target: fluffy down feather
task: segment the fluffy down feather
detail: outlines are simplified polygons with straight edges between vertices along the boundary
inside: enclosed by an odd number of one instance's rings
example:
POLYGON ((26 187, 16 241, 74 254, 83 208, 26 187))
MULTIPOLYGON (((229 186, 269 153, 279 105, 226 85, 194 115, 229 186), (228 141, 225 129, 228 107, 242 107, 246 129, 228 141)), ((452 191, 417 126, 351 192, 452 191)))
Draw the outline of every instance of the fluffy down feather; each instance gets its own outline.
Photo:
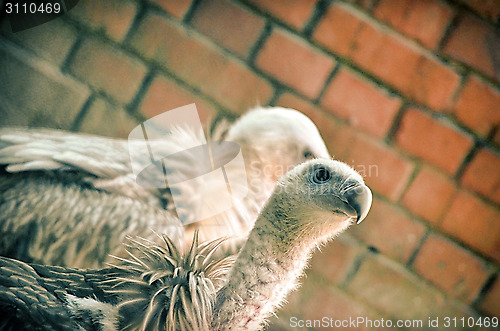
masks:
MULTIPOLYGON (((110 254, 125 256, 122 243, 126 235, 139 236, 159 243, 152 230, 166 234, 178 245, 189 245, 195 228, 200 228, 200 240, 207 241, 223 236, 234 236, 224 246, 231 251, 237 250, 251 228, 260 210, 274 188, 277 178, 294 166, 313 156, 328 157, 328 153, 316 127, 306 116, 294 110, 276 107, 268 109, 256 109, 243 116, 226 131, 226 126, 217 127, 212 140, 224 139, 238 143, 242 148, 250 191, 244 199, 233 199, 233 208, 215 217, 198 222, 192 226, 182 227, 177 218, 178 213, 192 213, 207 204, 202 197, 215 196, 224 188, 209 182, 200 182, 198 191, 182 191, 183 208, 174 209, 170 189, 149 189, 138 185, 132 173, 127 141, 45 129, 24 129, 8 128, 0 129, 0 164, 5 166, 0 172, 0 254, 29 262, 76 267, 102 267, 110 254)), ((170 139, 150 142, 166 154, 200 139, 193 133, 179 127, 170 139)), ((129 147, 138 153, 147 153, 132 143, 129 147)))
POLYGON ((296 285, 314 248, 344 231, 352 224, 361 222, 366 216, 371 204, 372 194, 359 174, 343 163, 331 160, 312 160, 298 166, 280 179, 275 190, 258 217, 248 239, 234 263, 231 258, 214 258, 215 250, 223 243, 221 239, 199 245, 197 232, 188 253, 182 254, 167 236, 161 236, 164 244, 160 246, 145 240, 131 240, 128 249, 128 257, 116 266, 100 270, 82 270, 29 264, 6 258, 0 258, 0 307, 4 313, 0 317, 0 325, 7 329, 24 329, 144 330, 257 330, 262 328, 268 318, 296 285))
POLYGON ((212 257, 225 239, 198 244, 197 232, 188 253, 182 253, 167 236, 161 236, 164 245, 158 245, 143 239, 130 239, 127 246, 128 258, 118 258, 116 266, 99 270, 79 270, 52 266, 30 265, 16 260, 0 257, 0 307, 3 313, 0 319, 0 329, 5 330, 142 330, 207 330, 212 319, 213 306, 217 290, 223 285, 225 276, 234 261, 233 256, 220 259, 212 257))

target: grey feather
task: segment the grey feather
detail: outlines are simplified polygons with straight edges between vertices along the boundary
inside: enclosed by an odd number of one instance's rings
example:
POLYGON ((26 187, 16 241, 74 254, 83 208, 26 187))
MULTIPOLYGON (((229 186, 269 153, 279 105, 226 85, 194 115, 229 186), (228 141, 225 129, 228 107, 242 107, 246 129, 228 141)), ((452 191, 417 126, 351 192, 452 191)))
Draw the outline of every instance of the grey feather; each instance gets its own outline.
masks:
POLYGON ((128 248, 128 258, 119 258, 120 263, 113 267, 100 270, 82 270, 59 267, 35 265, 0 257, 0 308, 8 313, 0 318, 0 324, 8 328, 56 329, 113 330, 258 330, 264 326, 267 319, 295 287, 314 248, 346 230, 349 226, 365 219, 371 204, 372 195, 359 174, 343 163, 330 160, 312 160, 298 166, 281 178, 268 202, 257 219, 246 243, 233 263, 232 258, 215 258, 214 254, 224 239, 198 244, 198 232, 195 233, 191 248, 183 254, 167 236, 162 236, 163 246, 141 239, 131 239, 128 248))
MULTIPOLYGON (((122 242, 126 235, 145 237, 150 240, 157 240, 152 230, 166 234, 179 245, 190 242, 195 226, 179 227, 177 213, 189 216, 204 205, 203 196, 218 196, 220 190, 228 188, 206 183, 200 184, 207 192, 189 191, 181 192, 182 202, 175 211, 169 188, 151 189, 138 185, 133 174, 128 148, 146 153, 133 143, 128 147, 127 141, 44 129, 2 128, 0 132, 0 162, 5 168, 0 172, 0 254, 26 261, 48 264, 84 267, 102 267, 108 260, 108 254, 124 256, 122 242)), ((194 224, 200 228, 200 239, 205 241, 224 236, 234 236, 223 245, 233 253, 238 250, 252 226, 263 205, 271 193, 278 178, 292 167, 306 160, 305 152, 321 157, 329 157, 325 145, 313 123, 304 115, 296 111, 282 108, 255 109, 245 115, 230 127, 226 139, 236 142, 242 147, 250 191, 246 198, 233 200, 233 208, 212 218, 194 224)), ((180 129, 178 133, 168 140, 152 142, 161 151, 177 150, 190 140, 199 141, 194 133, 180 129)), ((216 127, 213 140, 224 136, 225 127, 216 127)))
POLYGON ((82 270, 51 266, 31 265, 16 260, 0 257, 0 307, 4 313, 0 319, 0 326, 5 325, 5 330, 62 330, 73 330, 79 328, 89 330, 206 330, 212 318, 211 313, 216 292, 223 284, 225 275, 234 261, 232 257, 217 259, 213 258, 213 254, 220 246, 224 239, 204 243, 199 246, 196 233, 191 248, 187 253, 182 253, 168 237, 162 236, 163 245, 159 245, 144 239, 130 239, 128 246, 128 258, 117 259, 117 266, 99 270, 82 270))

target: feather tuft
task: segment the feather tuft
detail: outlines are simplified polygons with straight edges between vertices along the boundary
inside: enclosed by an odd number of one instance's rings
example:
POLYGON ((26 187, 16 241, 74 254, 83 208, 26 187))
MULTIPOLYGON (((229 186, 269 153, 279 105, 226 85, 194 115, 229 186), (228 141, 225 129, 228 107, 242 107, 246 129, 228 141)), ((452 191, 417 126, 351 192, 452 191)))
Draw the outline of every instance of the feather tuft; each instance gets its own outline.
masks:
POLYGON ((106 287, 120 299, 118 306, 121 326, 126 330, 158 330, 162 331, 185 330, 205 330, 209 328, 212 308, 216 297, 216 293, 224 284, 225 277, 234 262, 234 256, 219 258, 214 258, 214 252, 224 243, 225 238, 198 244, 198 231, 195 232, 191 246, 187 252, 183 254, 176 246, 168 236, 162 235, 164 247, 145 239, 135 239, 129 238, 130 242, 127 246, 129 259, 119 259, 120 263, 115 266, 116 276, 111 279, 106 280, 106 287))

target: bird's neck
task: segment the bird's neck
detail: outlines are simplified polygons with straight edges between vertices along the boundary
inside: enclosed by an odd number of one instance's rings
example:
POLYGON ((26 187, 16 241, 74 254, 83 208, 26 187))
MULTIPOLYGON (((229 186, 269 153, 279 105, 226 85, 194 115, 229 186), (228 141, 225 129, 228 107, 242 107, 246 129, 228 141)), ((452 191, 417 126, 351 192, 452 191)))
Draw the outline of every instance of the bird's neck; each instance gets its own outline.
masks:
POLYGON ((297 280, 303 272, 312 251, 315 246, 313 241, 306 238, 301 238, 297 231, 290 230, 292 220, 268 205, 262 212, 250 234, 248 239, 232 269, 227 283, 218 293, 214 311, 213 328, 219 330, 257 330, 283 301, 288 293, 296 287, 297 280), (282 226, 287 223, 286 232, 282 226))

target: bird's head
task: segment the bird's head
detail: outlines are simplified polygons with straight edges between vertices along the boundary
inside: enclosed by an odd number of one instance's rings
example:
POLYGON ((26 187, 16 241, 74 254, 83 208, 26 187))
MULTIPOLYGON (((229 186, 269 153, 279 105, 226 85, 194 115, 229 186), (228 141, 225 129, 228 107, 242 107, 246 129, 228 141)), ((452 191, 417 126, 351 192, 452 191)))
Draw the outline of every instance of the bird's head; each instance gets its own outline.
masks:
POLYGON ((296 230, 296 235, 301 237, 305 233, 310 235, 313 241, 321 241, 338 234, 354 223, 360 223, 367 215, 372 203, 372 193, 358 173, 345 163, 328 159, 314 159, 306 162, 296 167, 279 179, 273 198, 275 207, 274 213, 281 213, 281 219, 285 220, 285 226, 296 230))
POLYGON ((329 154, 325 144, 315 124, 305 115, 293 109, 278 107, 264 108, 260 107, 252 110, 245 114, 232 126, 228 133, 228 138, 241 146, 247 163, 253 170, 264 171, 273 182, 297 165, 309 159, 316 158, 330 158, 329 154))

